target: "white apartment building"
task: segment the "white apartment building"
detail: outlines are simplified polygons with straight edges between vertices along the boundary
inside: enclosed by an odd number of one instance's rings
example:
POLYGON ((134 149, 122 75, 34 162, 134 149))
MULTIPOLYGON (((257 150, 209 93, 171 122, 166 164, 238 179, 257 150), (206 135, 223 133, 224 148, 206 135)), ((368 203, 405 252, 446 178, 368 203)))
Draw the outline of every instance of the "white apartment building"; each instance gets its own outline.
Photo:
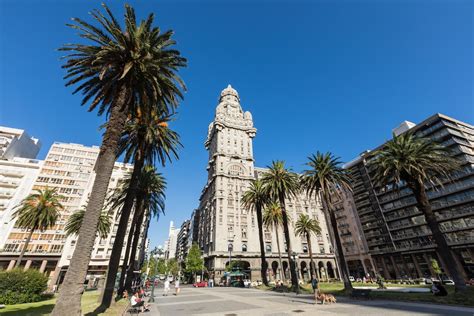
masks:
MULTIPOLYGON (((0 252, 8 252, 19 247, 17 243, 9 243, 6 247, 5 245, 9 235, 13 228, 14 224, 12 217, 16 207, 30 192, 42 166, 42 161, 24 158, 14 158, 10 160, 0 160, 0 252)), ((0 269, 7 267, 0 265, 0 269)))
MULTIPOLYGON (((198 244, 203 252, 207 269, 216 278, 220 278, 231 260, 241 261, 245 271, 254 279, 259 279, 261 264, 257 222, 255 214, 241 206, 241 197, 253 180, 261 176, 265 169, 254 167, 253 146, 252 141, 256 134, 251 113, 242 110, 238 93, 230 85, 221 92, 214 120, 209 126, 205 147, 209 151, 208 178, 201 195, 198 211, 198 244)), ((322 235, 312 237, 312 250, 319 278, 334 278, 338 276, 334 255, 329 240, 329 234, 325 217, 322 212, 319 200, 302 195, 296 199, 287 201, 288 212, 295 221, 300 214, 304 213, 318 220, 322 229, 322 235)), ((291 247, 300 256, 297 260, 300 278, 310 279, 309 270, 310 265, 307 241, 294 235, 293 225, 290 225, 291 247)), ((276 232, 265 229, 264 235, 268 267, 269 278, 280 278, 276 237, 276 232)), ((285 250, 283 230, 280 228, 278 232, 283 260, 283 269, 289 278, 288 262, 285 250)))
MULTIPOLYGON (((32 170, 24 180, 24 184, 15 191, 15 202, 8 204, 8 222, 2 218, 2 223, 7 228, 0 231, 1 250, 0 255, 0 266, 9 269, 13 267, 23 246, 27 235, 27 231, 14 226, 14 221, 10 221, 13 207, 35 189, 54 188, 63 196, 61 202, 64 208, 56 225, 43 232, 34 232, 21 266, 28 268, 38 268, 50 276, 50 286, 56 284, 61 280, 59 278, 67 268, 74 249, 77 237, 73 236, 66 238, 64 228, 69 217, 72 213, 86 206, 93 184, 95 177, 94 167, 99 153, 99 147, 55 142, 51 147, 44 161, 28 166, 32 170)), ((106 240, 97 239, 93 251, 87 279, 95 280, 97 275, 103 275, 107 268, 111 250, 115 238, 118 222, 116 222, 106 240)), ((115 189, 120 181, 134 167, 130 164, 116 163, 113 172, 109 186, 109 194, 115 189)), ((0 166, 15 163, 15 161, 1 161, 0 166)), ((112 219, 116 219, 115 213, 112 219)))
POLYGON ((41 146, 41 144, 38 139, 29 136, 24 130, 0 126, 0 159, 11 159, 15 157, 29 158, 33 159, 36 158, 41 146))
POLYGON ((176 254, 177 244, 177 239, 179 231, 179 230, 175 228, 174 223, 173 221, 170 221, 169 233, 168 238, 165 242, 165 249, 164 247, 165 253, 165 259, 170 259, 175 258, 176 254))

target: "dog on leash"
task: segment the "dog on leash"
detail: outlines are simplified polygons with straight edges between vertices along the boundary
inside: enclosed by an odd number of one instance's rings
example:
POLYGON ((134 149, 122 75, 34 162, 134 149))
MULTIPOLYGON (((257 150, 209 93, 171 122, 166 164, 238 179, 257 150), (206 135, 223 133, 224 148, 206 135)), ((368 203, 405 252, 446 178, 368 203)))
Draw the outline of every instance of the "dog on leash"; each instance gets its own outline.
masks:
POLYGON ((320 293, 318 296, 318 299, 322 302, 320 303, 325 304, 325 302, 332 303, 336 303, 336 298, 331 294, 320 293))

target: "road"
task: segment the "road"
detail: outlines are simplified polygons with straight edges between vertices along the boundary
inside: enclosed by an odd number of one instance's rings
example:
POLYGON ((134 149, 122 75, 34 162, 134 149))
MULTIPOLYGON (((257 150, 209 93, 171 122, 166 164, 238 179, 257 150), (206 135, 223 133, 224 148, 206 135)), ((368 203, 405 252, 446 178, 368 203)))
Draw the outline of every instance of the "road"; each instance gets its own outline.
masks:
POLYGON ((337 303, 329 305, 315 304, 309 295, 284 294, 252 289, 230 288, 199 288, 183 287, 179 296, 170 295, 165 297, 161 289, 155 292, 155 302, 151 307, 150 316, 212 315, 235 316, 242 315, 249 316, 260 315, 271 316, 298 315, 385 315, 425 315, 474 316, 474 308, 447 306, 440 305, 389 301, 375 300, 353 300, 345 298, 339 298, 337 303))

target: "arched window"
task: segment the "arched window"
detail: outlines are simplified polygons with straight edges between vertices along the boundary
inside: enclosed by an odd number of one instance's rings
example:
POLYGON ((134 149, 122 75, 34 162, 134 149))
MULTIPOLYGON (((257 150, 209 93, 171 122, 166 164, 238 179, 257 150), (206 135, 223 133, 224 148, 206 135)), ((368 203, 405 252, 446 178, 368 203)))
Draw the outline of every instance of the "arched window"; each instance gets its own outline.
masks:
POLYGON ((246 244, 242 244, 242 252, 247 252, 247 245, 246 244))
POLYGON ((272 246, 269 244, 267 244, 266 247, 266 252, 270 252, 268 253, 272 252, 272 246))
POLYGON ((303 245, 303 251, 304 253, 308 253, 308 247, 305 245, 303 245))

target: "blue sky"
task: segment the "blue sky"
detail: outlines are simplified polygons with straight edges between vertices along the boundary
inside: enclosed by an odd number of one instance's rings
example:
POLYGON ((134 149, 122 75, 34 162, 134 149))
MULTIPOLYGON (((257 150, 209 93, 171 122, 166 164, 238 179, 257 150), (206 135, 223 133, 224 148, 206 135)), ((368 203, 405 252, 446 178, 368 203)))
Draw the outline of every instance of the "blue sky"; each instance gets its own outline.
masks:
MULTIPOLYGON (((207 153, 203 147, 208 125, 213 118, 219 92, 230 83, 238 90, 244 110, 251 111, 258 131, 254 143, 256 166, 266 166, 276 159, 284 160, 297 171, 303 169, 307 156, 317 150, 331 151, 346 161, 388 139, 392 128, 404 120, 419 122, 437 111, 474 124, 474 50, 474 2, 455 0, 397 1, 393 0, 353 1, 289 1, 131 1, 140 18, 153 11, 162 29, 175 29, 178 48, 189 61, 189 67, 180 73, 189 87, 173 128, 180 133, 184 145, 179 160, 164 169, 168 182, 166 215, 151 225, 150 232, 153 245, 161 244, 166 237, 170 219, 179 226, 197 205, 200 192, 206 181, 207 153)), ((104 119, 80 106, 80 96, 73 96, 71 88, 65 88, 58 49, 63 44, 78 41, 75 32, 64 25, 73 17, 88 18, 87 12, 100 6, 98 1, 47 1, 3 0, 0 4, 0 124, 25 129, 32 135, 41 139, 43 146, 39 158, 43 158, 53 141, 81 143, 87 145, 100 145, 101 135, 98 128, 104 119)), ((123 14, 123 1, 115 1, 110 5, 118 17, 123 14)))

